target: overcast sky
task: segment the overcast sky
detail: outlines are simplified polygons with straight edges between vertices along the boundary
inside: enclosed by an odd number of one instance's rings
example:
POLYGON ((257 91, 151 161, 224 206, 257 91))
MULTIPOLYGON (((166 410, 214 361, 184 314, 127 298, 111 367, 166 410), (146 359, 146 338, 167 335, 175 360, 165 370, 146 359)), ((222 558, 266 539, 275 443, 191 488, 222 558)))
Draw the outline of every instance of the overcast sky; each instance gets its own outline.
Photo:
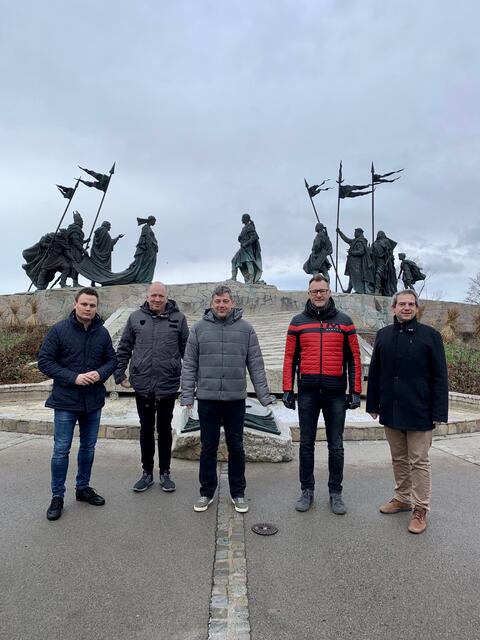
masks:
MULTIPOLYGON (((0 24, 0 207, 2 219, 1 293, 25 291, 30 283, 22 268, 22 250, 56 227, 65 203, 54 184, 73 185, 80 165, 106 174, 115 160, 117 166, 99 219, 112 222, 112 235, 124 233, 113 255, 113 271, 121 271, 131 262, 138 237, 137 216, 155 215, 159 250, 155 278, 169 283, 219 281, 230 276, 230 261, 237 248, 242 214, 249 211, 261 238, 265 281, 282 289, 305 289, 307 278, 302 269, 313 241, 315 218, 303 184, 329 178, 334 187, 341 159, 346 183, 367 183, 372 159, 378 173, 405 167, 401 180, 376 189, 376 226, 398 242, 398 249, 417 259, 429 277, 424 292, 429 297, 463 301, 471 277, 479 270, 480 232, 478 208, 480 164, 480 39, 478 35, 480 7, 475 0, 444 3, 432 0, 393 2, 361 0, 234 0, 40 2, 36 1, 3 2, 0 24)), ((350 237, 355 226, 362 226, 370 240, 370 196, 341 201, 340 227, 350 237)), ((98 190, 80 187, 71 206, 82 213, 88 233, 102 194, 98 190)), ((316 196, 316 206, 334 242, 337 196, 335 189, 316 196)), ((340 258, 343 264, 347 246, 340 240, 340 258)))

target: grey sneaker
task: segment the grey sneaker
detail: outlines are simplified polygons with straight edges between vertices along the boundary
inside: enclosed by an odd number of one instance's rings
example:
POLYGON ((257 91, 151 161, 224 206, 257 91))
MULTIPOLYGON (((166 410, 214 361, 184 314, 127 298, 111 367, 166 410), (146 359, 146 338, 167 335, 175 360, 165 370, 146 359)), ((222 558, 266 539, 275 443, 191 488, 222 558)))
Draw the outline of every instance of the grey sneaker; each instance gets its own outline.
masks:
POLYGON ((343 515, 347 513, 347 510, 342 498, 342 494, 330 494, 330 503, 331 509, 333 513, 339 515, 343 515))
POLYGON ((209 506, 213 501, 213 497, 205 496, 200 496, 195 502, 193 507, 194 511, 198 512, 202 512, 207 510, 209 506))
POLYGON ((233 504, 236 511, 240 513, 247 513, 249 508, 246 500, 243 496, 241 497, 231 498, 232 504, 233 504))
POLYGON ((163 491, 167 492, 171 492, 175 491, 176 487, 175 482, 171 479, 170 474, 171 473, 163 473, 165 474, 160 474, 160 486, 163 491))
POLYGON ((141 478, 137 481, 133 487, 134 492, 141 492, 146 491, 149 487, 153 485, 154 481, 153 480, 153 476, 144 472, 141 478))
POLYGON ((295 509, 300 512, 305 512, 309 510, 313 502, 314 498, 314 492, 311 488, 302 490, 301 495, 295 503, 295 509))

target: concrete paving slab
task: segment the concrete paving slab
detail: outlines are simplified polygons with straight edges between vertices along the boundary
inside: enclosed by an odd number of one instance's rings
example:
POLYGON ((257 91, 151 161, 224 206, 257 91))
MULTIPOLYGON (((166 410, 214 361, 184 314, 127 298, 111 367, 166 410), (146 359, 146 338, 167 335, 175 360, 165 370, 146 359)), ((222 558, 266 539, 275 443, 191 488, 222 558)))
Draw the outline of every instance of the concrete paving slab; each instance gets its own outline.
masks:
MULTIPOLYGON (((326 486, 327 472, 325 443, 317 444, 316 503, 309 513, 295 513, 292 504, 298 494, 298 460, 280 465, 261 463, 247 465, 247 493, 251 510, 242 518, 245 526, 247 593, 238 591, 238 600, 250 609, 242 640, 310 640, 315 639, 408 640, 420 637, 462 640, 477 638, 480 625, 480 598, 478 590, 480 535, 478 524, 480 493, 480 468, 475 461, 480 451, 480 435, 436 438, 432 451, 434 496, 427 533, 415 537, 407 532, 408 514, 382 516, 377 506, 391 496, 393 481, 386 442, 346 443, 345 497, 349 511, 345 517, 330 513, 326 486), (278 525, 279 532, 270 538, 254 535, 251 524, 267 521, 278 525)), ((53 524, 44 518, 49 499, 49 466, 52 438, 27 434, 0 433, 0 454, 2 563, 0 575, 1 610, 0 640, 30 640, 41 638, 73 640, 161 639, 196 640, 221 637, 213 623, 208 630, 209 610, 221 595, 211 587, 215 560, 222 562, 217 517, 215 502, 206 513, 194 514, 191 503, 197 495, 198 462, 173 460, 173 473, 179 489, 173 494, 162 493, 157 484, 142 495, 130 491, 139 471, 138 442, 102 440, 98 444, 92 484, 108 499, 105 507, 97 508, 73 501, 72 491, 76 466, 72 458, 64 516, 53 524)), ((232 537, 232 549, 238 545, 238 531, 232 537)), ((222 497, 231 511, 227 490, 222 497)))
POLYGON ((478 588, 478 573, 480 566, 480 534, 478 523, 480 500, 480 468, 437 450, 432 451, 434 495, 429 527, 424 535, 414 536, 407 532, 408 513, 385 517, 378 512, 378 506, 391 497, 393 484, 387 444, 375 443, 346 443, 346 474, 344 491, 349 513, 343 517, 330 513, 326 484, 327 474, 325 446, 317 446, 316 477, 316 503, 308 513, 296 513, 292 503, 299 493, 296 462, 277 466, 257 465, 249 467, 248 488, 252 507, 245 518, 251 634, 253 640, 292 640, 349 639, 362 640, 434 638, 440 640, 451 638, 469 640, 477 636, 480 625, 480 598, 478 588), (279 526, 279 533, 271 537, 259 537, 249 530, 254 522, 271 522, 279 526))
MULTIPOLYGON (((206 635, 215 539, 215 513, 195 514, 191 506, 197 493, 197 464, 175 460, 172 472, 179 487, 174 494, 165 494, 156 483, 147 493, 135 494, 130 488, 139 475, 138 443, 103 441, 98 444, 92 484, 107 500, 105 508, 74 502, 73 491, 76 463, 70 466, 65 509, 60 521, 48 522, 44 516, 49 500, 49 461, 52 444, 51 438, 37 437, 0 450, 2 567, 1 578, 2 617, 0 636, 3 640, 30 640, 41 638, 56 640, 126 639, 157 640, 164 637, 173 640, 204 640, 206 635)), ((7 434, 13 442, 23 436, 7 434)))

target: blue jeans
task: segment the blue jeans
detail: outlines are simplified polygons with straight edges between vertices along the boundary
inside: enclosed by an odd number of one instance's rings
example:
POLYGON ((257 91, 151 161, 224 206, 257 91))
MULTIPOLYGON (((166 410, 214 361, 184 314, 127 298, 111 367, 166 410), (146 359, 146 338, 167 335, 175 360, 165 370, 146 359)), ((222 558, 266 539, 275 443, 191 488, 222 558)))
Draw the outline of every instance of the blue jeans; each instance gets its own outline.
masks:
POLYGON ((243 444, 243 436, 245 412, 245 400, 224 401, 206 400, 198 400, 198 411, 200 424, 201 447, 199 473, 200 493, 203 496, 213 497, 218 484, 217 471, 217 453, 220 436, 220 426, 224 425, 225 438, 228 451, 228 475, 230 491, 232 498, 243 497, 245 492, 246 483, 245 476, 245 456, 243 444))
POLYGON ((318 389, 300 389, 298 396, 298 406, 300 433, 300 449, 299 453, 300 463, 300 481, 302 489, 314 489, 315 484, 314 473, 314 451, 318 420, 321 409, 324 417, 328 449, 328 459, 329 475, 328 486, 330 494, 342 492, 344 459, 343 436, 346 410, 344 393, 330 395, 323 393, 318 389))
POLYGON ((80 445, 77 458, 78 466, 76 481, 76 488, 80 489, 89 486, 90 478, 101 415, 101 408, 91 412, 77 411, 70 411, 54 409, 54 448, 51 463, 51 480, 52 496, 64 497, 65 491, 65 483, 69 462, 69 456, 75 425, 78 420, 80 436, 80 445))

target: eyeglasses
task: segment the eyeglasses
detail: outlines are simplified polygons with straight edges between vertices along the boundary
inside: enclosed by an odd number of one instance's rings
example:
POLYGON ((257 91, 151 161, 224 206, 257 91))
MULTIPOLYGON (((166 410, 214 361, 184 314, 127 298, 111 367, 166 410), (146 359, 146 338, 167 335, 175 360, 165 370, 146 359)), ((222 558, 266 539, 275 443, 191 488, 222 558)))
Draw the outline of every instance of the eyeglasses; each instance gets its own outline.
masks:
POLYGON ((330 289, 318 289, 314 290, 309 290, 309 294, 314 295, 312 296, 319 295, 327 295, 325 294, 329 293, 330 289))

